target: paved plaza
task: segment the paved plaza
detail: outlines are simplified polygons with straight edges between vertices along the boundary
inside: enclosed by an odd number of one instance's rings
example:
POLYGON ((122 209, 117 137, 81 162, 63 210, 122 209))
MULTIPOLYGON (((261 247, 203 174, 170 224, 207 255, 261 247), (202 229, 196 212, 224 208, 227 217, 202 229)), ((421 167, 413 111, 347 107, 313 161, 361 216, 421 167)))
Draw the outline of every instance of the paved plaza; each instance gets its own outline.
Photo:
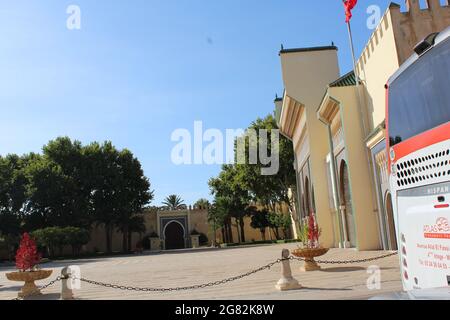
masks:
MULTIPOLYGON (((379 261, 348 265, 323 265, 323 270, 305 273, 300 271, 302 263, 298 261, 291 261, 293 274, 304 288, 299 290, 284 292, 276 291, 275 286, 281 275, 281 265, 277 264, 269 270, 262 271, 249 277, 225 284, 220 286, 181 292, 149 293, 116 290, 83 283, 81 289, 75 292, 76 299, 127 299, 138 300, 177 299, 200 300, 208 299, 235 300, 290 300, 313 299, 367 299, 373 296, 402 290, 399 267, 398 256, 393 256, 379 261), (371 266, 378 266, 381 271, 381 290, 370 291, 367 287, 369 275, 366 269, 371 266)), ((64 266, 75 265, 81 267, 82 277, 96 281, 128 286, 160 288, 188 286, 216 281, 242 274, 272 262, 281 257, 282 248, 295 249, 295 244, 261 246, 211 250, 183 251, 169 253, 141 255, 46 263, 42 268, 54 270, 51 280, 57 277, 64 266)), ((386 254, 386 252, 375 251, 371 252, 359 252, 352 250, 333 249, 326 256, 319 258, 325 260, 348 260, 370 258, 386 254)), ((0 266, 0 299, 10 299, 15 298, 20 287, 19 283, 11 282, 6 279, 5 273, 14 271, 14 267, 0 266)), ((59 299, 61 282, 52 287, 44 290, 41 299, 59 299)), ((37 282, 38 287, 50 281, 37 282)))

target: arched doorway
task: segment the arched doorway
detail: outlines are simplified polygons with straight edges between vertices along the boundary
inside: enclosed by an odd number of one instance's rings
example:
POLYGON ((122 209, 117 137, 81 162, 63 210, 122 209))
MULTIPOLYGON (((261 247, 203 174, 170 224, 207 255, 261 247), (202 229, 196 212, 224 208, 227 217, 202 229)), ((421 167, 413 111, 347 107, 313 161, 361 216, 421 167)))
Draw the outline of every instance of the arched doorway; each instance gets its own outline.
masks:
POLYGON ((387 193, 385 200, 385 211, 386 219, 388 230, 387 230, 389 238, 389 249, 392 250, 398 250, 397 239, 397 235, 396 235, 394 218, 393 214, 392 197, 390 193, 387 193))
POLYGON ((165 250, 185 249, 185 232, 184 228, 180 223, 176 221, 173 221, 166 225, 164 232, 165 242, 165 250))
POLYGON ((347 237, 346 241, 348 241, 352 247, 356 247, 356 241, 354 221, 352 202, 350 187, 350 184, 348 168, 346 163, 344 160, 341 162, 340 179, 340 185, 341 199, 342 203, 345 207, 345 224, 344 226, 346 231, 347 237))

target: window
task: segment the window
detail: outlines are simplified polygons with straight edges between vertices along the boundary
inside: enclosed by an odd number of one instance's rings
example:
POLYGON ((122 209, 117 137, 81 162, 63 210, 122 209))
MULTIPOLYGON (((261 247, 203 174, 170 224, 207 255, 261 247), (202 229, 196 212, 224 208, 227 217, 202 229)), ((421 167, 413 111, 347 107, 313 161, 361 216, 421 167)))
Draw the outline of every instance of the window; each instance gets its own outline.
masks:
POLYGON ((390 144, 392 146, 424 132, 444 124, 450 121, 450 88, 449 84, 450 66, 450 40, 446 40, 420 58, 400 75, 391 85, 389 89, 389 126, 390 144))

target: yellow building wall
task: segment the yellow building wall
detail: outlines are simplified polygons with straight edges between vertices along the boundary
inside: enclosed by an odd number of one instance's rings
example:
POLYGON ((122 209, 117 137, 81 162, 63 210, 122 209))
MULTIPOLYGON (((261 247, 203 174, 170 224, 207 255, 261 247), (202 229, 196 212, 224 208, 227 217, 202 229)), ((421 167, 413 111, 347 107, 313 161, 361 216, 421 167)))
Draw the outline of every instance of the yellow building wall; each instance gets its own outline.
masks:
POLYGON ((381 242, 379 238, 379 229, 376 207, 376 201, 374 197, 375 191, 371 176, 371 172, 366 154, 367 150, 365 144, 362 124, 360 120, 359 104, 356 87, 342 87, 338 88, 329 88, 330 96, 340 102, 340 112, 337 116, 341 118, 344 139, 346 156, 349 173, 350 188, 352 199, 352 207, 356 234, 357 246, 358 250, 375 250, 381 248, 381 242))
MULTIPOLYGON (((307 130, 307 136, 309 140, 309 154, 311 169, 311 180, 314 190, 317 220, 323 232, 322 233, 321 241, 324 246, 332 247, 335 243, 334 239, 333 222, 334 217, 330 210, 328 203, 328 191, 326 167, 326 156, 328 153, 327 134, 327 130, 317 118, 316 111, 323 97, 325 87, 339 77, 339 67, 337 53, 336 49, 320 51, 298 52, 281 54, 281 59, 283 78, 286 94, 293 98, 305 106, 305 123, 307 130)), ((296 146, 295 151, 298 159, 304 159, 306 156, 301 154, 302 148, 302 144, 296 146)), ((296 138, 300 136, 297 132, 293 134, 296 138)), ((298 126, 295 130, 302 130, 302 127, 298 126)), ((294 140, 294 143, 299 142, 294 140)))
POLYGON ((390 11, 388 11, 371 37, 358 63, 360 76, 363 80, 366 88, 367 110, 368 116, 366 136, 385 119, 385 90, 384 86, 387 82, 390 76, 399 68, 399 64, 390 11))

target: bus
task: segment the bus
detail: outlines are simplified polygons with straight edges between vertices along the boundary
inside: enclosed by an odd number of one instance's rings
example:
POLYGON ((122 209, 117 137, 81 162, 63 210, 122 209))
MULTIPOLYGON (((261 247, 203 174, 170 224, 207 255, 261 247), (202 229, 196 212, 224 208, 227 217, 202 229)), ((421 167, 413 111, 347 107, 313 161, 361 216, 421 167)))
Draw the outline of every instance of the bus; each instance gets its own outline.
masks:
POLYGON ((450 26, 446 30, 428 36, 414 48, 414 53, 389 80, 386 86, 386 136, 389 165, 389 173, 401 269, 403 283, 405 291, 439 288, 449 288, 450 282, 450 26))

